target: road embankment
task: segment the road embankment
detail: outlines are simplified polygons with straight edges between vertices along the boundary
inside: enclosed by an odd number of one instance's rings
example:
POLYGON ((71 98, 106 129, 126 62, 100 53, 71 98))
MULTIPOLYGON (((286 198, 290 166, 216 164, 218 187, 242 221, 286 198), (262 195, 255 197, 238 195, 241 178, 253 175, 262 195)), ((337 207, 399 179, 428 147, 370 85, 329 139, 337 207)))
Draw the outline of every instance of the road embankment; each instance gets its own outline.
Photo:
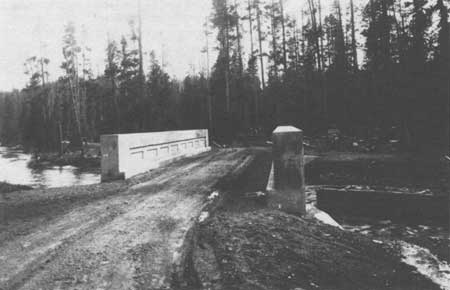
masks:
POLYGON ((7 193, 1 195, 2 216, 0 222, 0 289, 171 289, 174 262, 178 261, 187 233, 196 222, 211 193, 238 168, 248 161, 253 153, 251 149, 225 149, 182 160, 126 181, 85 186, 7 193))

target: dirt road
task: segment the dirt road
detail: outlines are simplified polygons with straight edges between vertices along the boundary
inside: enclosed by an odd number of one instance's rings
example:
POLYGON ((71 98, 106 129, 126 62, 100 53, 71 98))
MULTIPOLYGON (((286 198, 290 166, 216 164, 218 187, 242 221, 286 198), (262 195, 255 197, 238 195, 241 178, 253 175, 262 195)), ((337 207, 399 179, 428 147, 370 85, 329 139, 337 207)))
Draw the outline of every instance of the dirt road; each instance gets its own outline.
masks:
POLYGON ((179 259, 185 236, 199 215, 207 200, 207 196, 216 189, 220 181, 231 176, 252 158, 252 151, 243 149, 231 149, 218 151, 181 161, 127 181, 88 186, 0 194, 0 289, 170 289, 173 266, 179 259))

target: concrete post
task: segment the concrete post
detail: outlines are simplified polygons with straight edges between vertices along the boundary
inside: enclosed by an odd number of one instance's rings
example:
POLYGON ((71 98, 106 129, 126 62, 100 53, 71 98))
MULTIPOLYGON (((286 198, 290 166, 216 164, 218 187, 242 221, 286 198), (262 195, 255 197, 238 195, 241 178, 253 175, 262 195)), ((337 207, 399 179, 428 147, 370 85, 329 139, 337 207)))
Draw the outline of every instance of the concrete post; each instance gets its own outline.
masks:
POLYGON ((281 126, 276 128, 272 135, 273 149, 273 190, 269 194, 269 207, 276 208, 290 213, 303 215, 306 213, 305 200, 304 180, 303 141, 303 135, 301 130, 292 126, 281 126))

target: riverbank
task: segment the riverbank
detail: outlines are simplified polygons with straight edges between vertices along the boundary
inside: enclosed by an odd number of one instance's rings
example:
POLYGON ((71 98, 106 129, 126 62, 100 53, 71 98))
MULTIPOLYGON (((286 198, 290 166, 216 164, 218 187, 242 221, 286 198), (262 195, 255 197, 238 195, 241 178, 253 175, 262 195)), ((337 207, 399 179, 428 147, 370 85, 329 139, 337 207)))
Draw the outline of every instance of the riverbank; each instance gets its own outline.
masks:
POLYGON ((7 157, 14 157, 18 154, 25 154, 31 156, 30 160, 28 162, 27 166, 32 169, 38 169, 47 168, 55 166, 74 166, 83 169, 99 169, 101 164, 101 152, 99 143, 86 143, 80 148, 76 148, 70 147, 68 143, 64 143, 63 153, 52 151, 45 151, 41 152, 38 150, 18 144, 3 144, 3 148, 7 148, 10 152, 4 156, 7 157))
POLYGON ((80 148, 64 148, 64 153, 52 152, 35 152, 32 159, 29 163, 29 168, 37 168, 49 166, 75 166, 79 168, 100 168, 101 156, 100 143, 86 143, 80 148))
POLYGON ((28 190, 32 189, 32 187, 24 185, 12 184, 4 182, 0 182, 0 193, 7 193, 11 192, 24 190, 28 190))
MULTIPOLYGON (((0 175, 0 181, 10 184, 28 186, 34 188, 48 188, 69 186, 76 185, 83 185, 100 183, 100 167, 79 167, 68 165, 59 166, 55 165, 38 166, 34 168, 30 168, 29 163, 33 160, 33 156, 20 148, 14 147, 0 147, 0 175)), ((20 187, 14 187, 10 190, 8 186, 8 191, 15 188, 20 189, 20 187)))
POLYGON ((43 168, 51 166, 74 166, 80 168, 86 169, 93 168, 100 168, 101 163, 101 159, 99 154, 93 155, 88 155, 84 154, 80 151, 73 152, 67 152, 63 154, 55 153, 38 153, 34 154, 32 159, 29 161, 28 166, 31 168, 43 168))

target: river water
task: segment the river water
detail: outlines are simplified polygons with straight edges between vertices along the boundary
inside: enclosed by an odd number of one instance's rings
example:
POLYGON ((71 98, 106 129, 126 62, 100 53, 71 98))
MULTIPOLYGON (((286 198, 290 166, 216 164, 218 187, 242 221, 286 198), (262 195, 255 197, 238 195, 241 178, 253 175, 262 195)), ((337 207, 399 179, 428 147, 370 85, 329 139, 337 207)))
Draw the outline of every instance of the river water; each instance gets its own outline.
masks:
POLYGON ((95 184, 100 182, 100 175, 99 170, 86 169, 82 169, 72 166, 53 166, 36 169, 32 169, 27 166, 32 157, 30 154, 24 153, 21 149, 0 146, 0 182, 5 182, 13 184, 19 184, 31 186, 37 188, 47 188, 68 186, 77 185, 95 184))

